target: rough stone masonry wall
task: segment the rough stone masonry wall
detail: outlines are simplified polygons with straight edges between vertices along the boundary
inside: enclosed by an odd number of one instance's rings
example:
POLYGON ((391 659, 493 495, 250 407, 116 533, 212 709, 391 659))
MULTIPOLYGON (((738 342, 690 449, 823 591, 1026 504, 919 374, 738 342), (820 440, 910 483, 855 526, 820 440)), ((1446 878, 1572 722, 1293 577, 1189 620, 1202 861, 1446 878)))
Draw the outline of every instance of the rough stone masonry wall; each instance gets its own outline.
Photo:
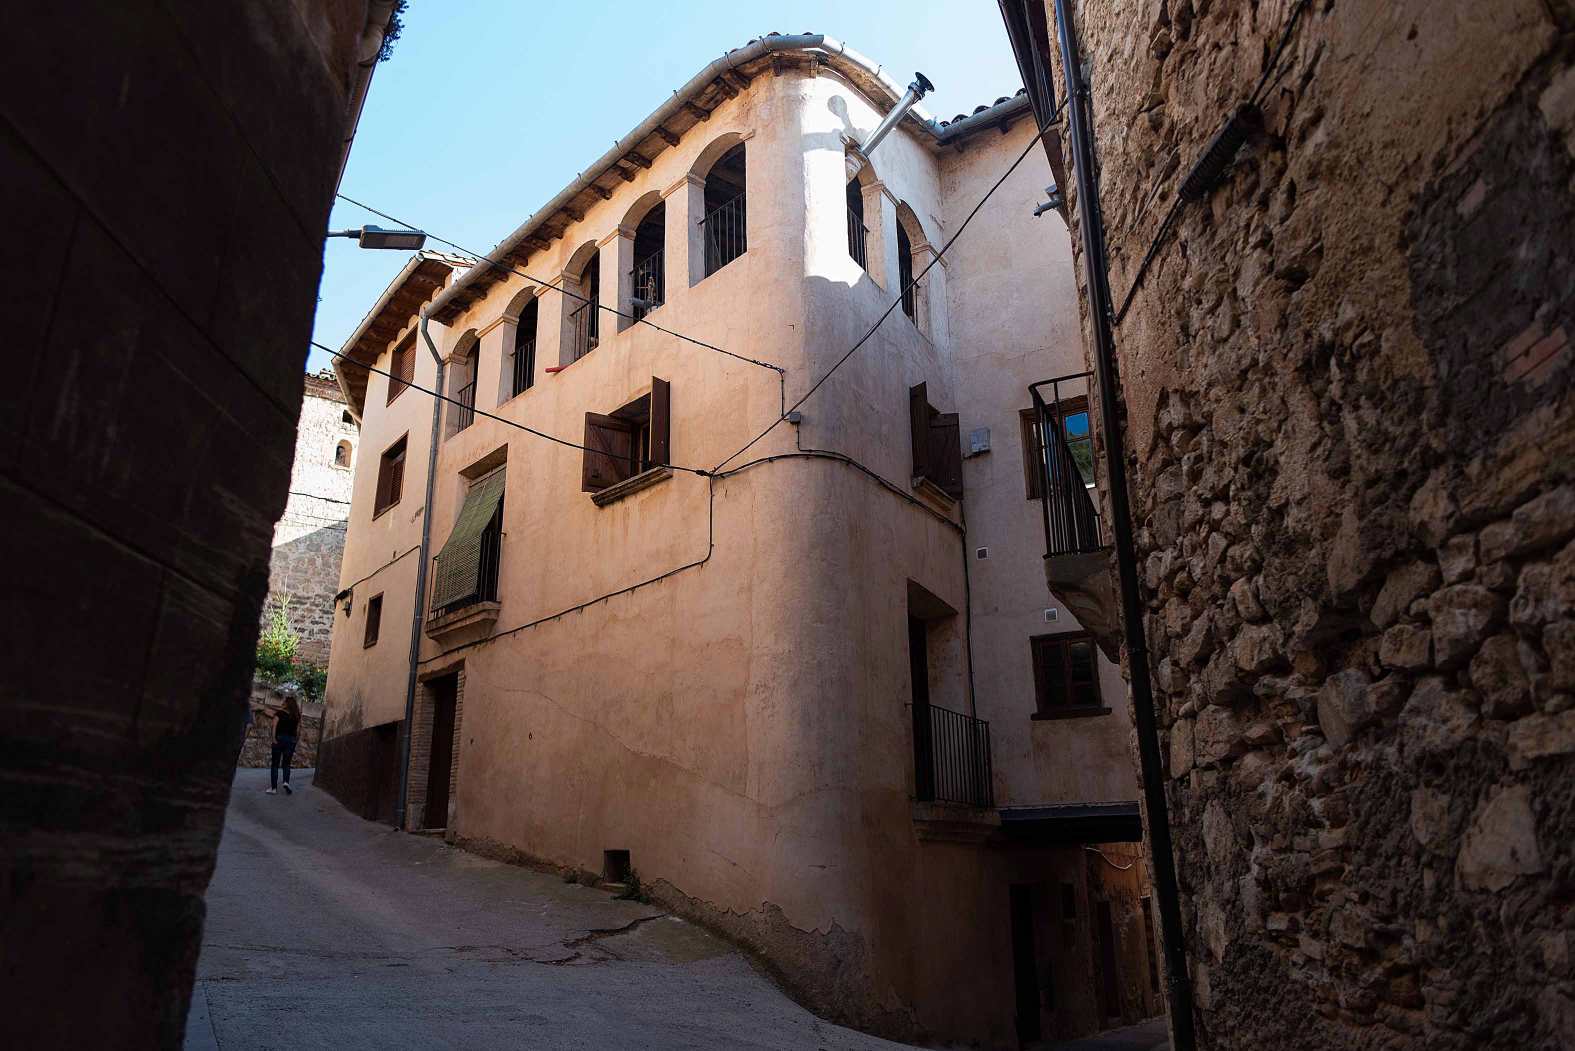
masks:
MULTIPOLYGON (((1184 213, 1118 334, 1150 641, 1202 1047, 1575 1047, 1575 428, 1570 337, 1575 331, 1575 11, 1567 0, 1404 2, 1313 0, 1267 96, 1264 126, 1221 187, 1184 213)), ((1114 291, 1120 299, 1177 185, 1229 110, 1250 93, 1293 5, 1287 0, 1081 0, 1077 25, 1091 77, 1114 291)))
POLYGON ((9 555, 0 608, 0 967, 8 1008, 0 1014, 0 1047, 180 1047, 250 678, 272 526, 283 507, 328 213, 343 146, 357 40, 368 18, 366 0, 156 4, 87 1, 9 6, 0 54, 0 224, 7 243, 0 270, 10 350, 0 406, 0 547, 9 555))
POLYGON ((333 596, 337 593, 352 490, 354 460, 359 454, 359 427, 347 417, 347 405, 330 373, 306 376, 288 499, 284 513, 275 526, 269 585, 269 605, 288 599, 288 618, 300 638, 298 658, 324 668, 328 664, 334 616, 333 596), (349 444, 350 460, 341 466, 334 456, 341 442, 349 444))

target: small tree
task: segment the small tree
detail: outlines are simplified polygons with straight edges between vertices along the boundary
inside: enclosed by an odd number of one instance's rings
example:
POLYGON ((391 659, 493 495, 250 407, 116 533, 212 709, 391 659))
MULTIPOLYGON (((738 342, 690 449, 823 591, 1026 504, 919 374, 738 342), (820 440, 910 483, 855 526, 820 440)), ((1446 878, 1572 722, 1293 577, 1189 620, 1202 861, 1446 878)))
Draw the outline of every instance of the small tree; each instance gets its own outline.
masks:
POLYGON ((256 655, 256 675, 267 683, 279 683, 292 677, 293 665, 300 638, 290 625, 288 615, 290 595, 283 594, 271 600, 265 614, 264 625, 258 640, 256 655))
POLYGON ((292 677, 299 686, 305 700, 314 702, 321 700, 326 683, 326 669, 304 661, 295 664, 292 670, 292 677))

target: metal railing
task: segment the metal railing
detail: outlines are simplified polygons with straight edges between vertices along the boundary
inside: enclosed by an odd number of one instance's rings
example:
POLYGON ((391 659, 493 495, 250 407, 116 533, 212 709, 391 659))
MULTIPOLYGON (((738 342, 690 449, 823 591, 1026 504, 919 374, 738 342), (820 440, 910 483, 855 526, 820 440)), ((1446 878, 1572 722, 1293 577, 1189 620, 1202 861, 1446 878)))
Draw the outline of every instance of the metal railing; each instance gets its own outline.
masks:
POLYGON ((633 298, 642 302, 633 304, 632 314, 637 321, 662 304, 665 300, 664 251, 659 249, 636 264, 632 272, 633 298))
POLYGON ((476 381, 473 377, 469 382, 460 388, 456 395, 455 433, 467 428, 474 422, 474 410, 476 394, 476 381))
POLYGON ((863 225, 862 216, 850 207, 847 212, 848 234, 848 248, 850 256, 864 269, 868 271, 867 254, 867 228, 863 225))
POLYGON ((512 392, 516 396, 534 384, 535 340, 531 339, 520 343, 516 346, 513 363, 512 392))
POLYGON ((1084 372, 1038 382, 1029 387, 1033 408, 1034 433, 1039 447, 1033 451, 1046 541, 1046 557, 1098 551, 1108 546, 1090 489, 1094 484, 1092 428, 1085 425, 1081 436, 1069 435, 1067 420, 1080 414, 1091 423, 1087 402, 1091 373, 1084 372), (1062 390, 1069 385, 1078 391, 1068 398, 1062 390), (1048 402, 1040 390, 1047 386, 1051 390, 1048 402), (1081 399, 1081 406, 1070 408, 1073 399, 1081 399))
POLYGON ((705 274, 709 276, 747 251, 746 208, 746 194, 742 192, 733 198, 707 213, 699 222, 704 226, 705 256, 705 274))
POLYGON ((572 327, 571 344, 571 361, 577 361, 596 348, 599 343, 599 308, 598 297, 593 295, 571 314, 572 327))
POLYGON ((947 802, 985 808, 993 807, 993 776, 989 722, 934 705, 909 705, 913 718, 916 796, 920 801, 947 802))
MULTIPOLYGON (((473 592, 439 606, 432 606, 430 593, 428 621, 434 621, 448 614, 482 602, 497 601, 501 550, 502 530, 501 513, 497 513, 481 535, 477 572, 476 586, 473 592)), ((437 561, 440 556, 433 556, 431 569, 428 575, 432 583, 430 591, 434 593, 437 585, 437 561)))

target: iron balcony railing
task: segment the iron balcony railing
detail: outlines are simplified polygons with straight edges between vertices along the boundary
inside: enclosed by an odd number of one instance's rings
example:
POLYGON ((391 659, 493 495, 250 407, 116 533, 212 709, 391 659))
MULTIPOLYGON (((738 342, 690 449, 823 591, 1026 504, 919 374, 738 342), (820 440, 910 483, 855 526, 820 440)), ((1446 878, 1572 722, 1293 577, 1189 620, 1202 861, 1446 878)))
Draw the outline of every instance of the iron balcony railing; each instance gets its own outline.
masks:
POLYGON ((706 275, 709 276, 747 251, 746 208, 746 194, 741 192, 733 198, 710 211, 700 221, 704 228, 706 275))
POLYGON ((459 389, 456 396, 456 415, 455 432, 466 429, 473 423, 476 392, 476 381, 473 377, 469 382, 459 389))
POLYGON ((534 338, 520 343, 516 347, 513 363, 512 392, 516 396, 534 384, 534 369, 536 348, 534 338))
MULTIPOLYGON (((430 610, 428 616, 428 621, 435 621, 446 615, 479 603, 497 601, 499 572, 501 560, 502 522, 500 511, 494 517, 482 534, 479 548, 475 590, 440 606, 431 606, 431 593, 428 600, 430 610)), ((433 582, 429 591, 435 593, 437 582, 437 563, 439 556, 433 556, 429 577, 433 582)))
POLYGON ((864 269, 868 270, 867 255, 867 228, 863 225, 862 216, 850 207, 847 212, 848 232, 848 247, 850 256, 864 269))
POLYGON ((572 329, 571 346, 572 356, 571 360, 578 360, 595 349, 599 343, 599 306, 597 297, 593 296, 571 313, 572 329))
POLYGON ((639 301, 634 304, 632 313, 637 321, 665 302, 665 283, 663 250, 657 250, 636 264, 632 272, 633 282, 633 298, 639 301))
POLYGON ((913 718, 916 796, 921 801, 954 803, 983 808, 993 807, 993 776, 989 722, 937 706, 920 704, 910 706, 913 718))
POLYGON ((1038 382, 1029 387, 1033 406, 1033 433, 1038 445, 1034 466, 1038 473, 1038 490, 1045 534, 1047 558, 1068 554, 1097 552, 1108 546, 1091 492, 1095 483, 1091 421, 1088 403, 1090 371, 1038 382), (1041 389, 1049 388, 1048 401, 1041 389))

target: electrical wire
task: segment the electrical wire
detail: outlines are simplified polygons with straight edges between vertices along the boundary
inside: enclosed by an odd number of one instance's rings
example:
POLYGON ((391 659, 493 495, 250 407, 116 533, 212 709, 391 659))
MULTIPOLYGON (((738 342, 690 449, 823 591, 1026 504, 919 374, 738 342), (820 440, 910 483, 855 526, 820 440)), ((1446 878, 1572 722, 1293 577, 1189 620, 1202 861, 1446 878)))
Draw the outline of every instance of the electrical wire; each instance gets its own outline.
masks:
MULTIPOLYGON (((344 354, 312 339, 310 345, 343 360, 352 361, 353 365, 403 384, 407 388, 419 391, 442 401, 468 409, 475 415, 490 419, 569 448, 605 455, 607 450, 599 450, 535 429, 523 424, 463 403, 412 382, 403 380, 382 369, 354 361, 344 354)), ((712 473, 704 469, 668 463, 660 465, 679 471, 705 476, 712 473)))
MULTIPOLYGON (((1112 326, 1119 326, 1126 315, 1159 249, 1168 238, 1186 202, 1179 194, 1172 202, 1141 260, 1126 294, 1112 318, 1112 326)), ((1289 43, 1295 29, 1310 0, 1298 0, 1261 76, 1248 101, 1248 105, 1257 107, 1289 43)))
POLYGON ((341 589, 334 597, 334 603, 340 601, 357 586, 398 562, 404 558, 420 549, 419 544, 395 556, 381 566, 341 589))
MULTIPOLYGON (((641 324, 690 344, 783 374, 785 370, 780 366, 740 354, 656 324, 645 317, 639 317, 570 290, 557 283, 540 278, 481 253, 474 252, 454 242, 423 229, 425 235, 459 252, 485 262, 494 268, 520 277, 539 285, 637 324, 641 324)), ((336 197, 379 217, 409 229, 417 229, 414 225, 341 193, 336 193, 336 197)))
POLYGON ((845 363, 866 343, 910 292, 919 285, 931 269, 939 263, 984 205, 1050 130, 1062 107, 1058 107, 1056 113, 1029 141, 1022 152, 971 210, 957 229, 919 274, 912 278, 865 333, 801 396, 767 427, 739 449, 716 465, 713 471, 719 471, 766 436, 810 398, 845 363))

